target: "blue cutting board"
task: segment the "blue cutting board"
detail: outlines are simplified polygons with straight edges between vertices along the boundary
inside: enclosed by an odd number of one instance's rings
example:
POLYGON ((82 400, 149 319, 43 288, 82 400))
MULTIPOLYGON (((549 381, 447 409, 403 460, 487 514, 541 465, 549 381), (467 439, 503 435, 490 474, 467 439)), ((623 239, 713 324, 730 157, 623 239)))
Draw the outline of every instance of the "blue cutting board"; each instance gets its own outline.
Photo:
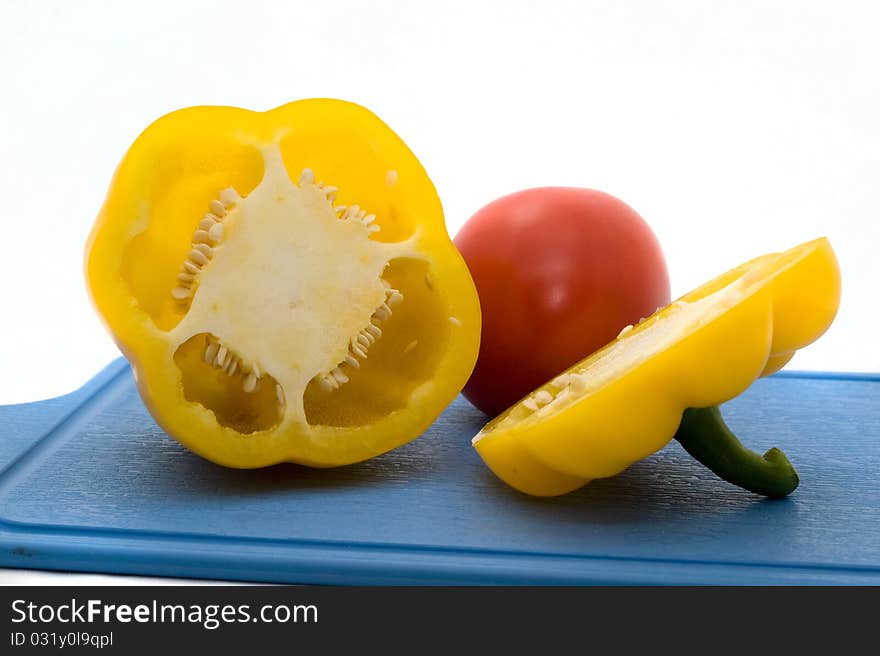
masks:
POLYGON ((299 583, 344 584, 880 584, 880 376, 786 373, 756 382, 747 393, 724 407, 728 421, 753 448, 782 447, 799 470, 802 486, 787 500, 766 500, 726 484, 694 463, 675 443, 617 476, 556 499, 530 498, 504 486, 484 466, 469 443, 486 418, 462 399, 457 400, 420 439, 370 462, 327 471, 284 465, 253 471, 227 470, 196 457, 171 440, 155 425, 139 399, 127 364, 119 359, 76 393, 51 400, 0 408, 0 566, 299 583))

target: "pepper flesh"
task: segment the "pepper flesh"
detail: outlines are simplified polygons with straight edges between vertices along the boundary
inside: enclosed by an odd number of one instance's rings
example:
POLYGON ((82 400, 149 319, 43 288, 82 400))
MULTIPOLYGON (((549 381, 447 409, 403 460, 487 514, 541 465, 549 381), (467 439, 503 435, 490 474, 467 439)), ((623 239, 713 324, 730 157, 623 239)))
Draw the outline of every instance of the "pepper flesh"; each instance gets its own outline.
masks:
POLYGON ((566 493, 595 479, 613 475, 663 447, 675 435, 686 409, 718 406, 743 392, 757 378, 778 371, 793 355, 795 351, 817 339, 830 326, 839 305, 840 279, 837 261, 829 242, 823 238, 752 260, 716 278, 663 309, 517 403, 488 424, 473 440, 474 447, 493 472, 513 487, 532 495, 549 496, 566 493))
POLYGON ((116 173, 86 248, 86 279, 96 309, 133 368, 144 403, 167 433, 207 459, 232 467, 259 467, 287 460, 313 466, 341 465, 368 459, 417 437, 461 390, 476 360, 480 329, 479 303, 466 266, 448 237, 437 192, 416 157, 384 123, 363 107, 330 98, 298 101, 264 113, 225 107, 196 107, 177 111, 156 121, 133 144, 116 173))

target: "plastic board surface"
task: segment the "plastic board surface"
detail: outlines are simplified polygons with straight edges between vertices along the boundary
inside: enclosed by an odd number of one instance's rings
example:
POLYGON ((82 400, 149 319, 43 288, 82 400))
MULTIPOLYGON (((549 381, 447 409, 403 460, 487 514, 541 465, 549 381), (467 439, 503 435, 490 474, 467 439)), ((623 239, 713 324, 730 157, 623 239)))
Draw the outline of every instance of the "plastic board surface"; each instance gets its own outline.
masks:
POLYGON ((768 501, 725 484, 693 461, 675 443, 623 473, 555 499, 530 498, 506 487, 485 468, 469 442, 487 418, 460 397, 419 440, 366 463, 322 471, 287 464, 254 471, 224 469, 193 455, 161 432, 142 405, 127 364, 120 359, 75 393, 57 399, 0 408, 0 566, 298 583, 362 584, 880 584, 880 376, 786 373, 756 382, 747 393, 725 406, 725 419, 752 449, 782 448, 798 469, 802 486, 788 499, 768 501))

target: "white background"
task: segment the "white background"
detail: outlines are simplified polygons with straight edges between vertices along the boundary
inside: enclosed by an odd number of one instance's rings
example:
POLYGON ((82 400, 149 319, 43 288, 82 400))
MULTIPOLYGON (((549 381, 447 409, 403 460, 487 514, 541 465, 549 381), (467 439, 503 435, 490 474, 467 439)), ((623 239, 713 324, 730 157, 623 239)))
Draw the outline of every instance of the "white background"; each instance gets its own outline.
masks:
POLYGON ((838 320, 824 338, 797 356, 793 368, 880 371, 877 320, 878 183, 880 179, 879 5, 868 2, 475 2, 191 2, 3 2, 0 6, 0 245, 0 404, 38 399, 73 389, 118 354, 87 301, 81 270, 84 241, 119 158, 138 133, 159 115, 192 104, 224 104, 264 110, 303 97, 330 96, 356 101, 380 115, 419 156, 439 190, 451 234, 480 206, 500 195, 532 185, 573 185, 604 189, 631 204, 657 232, 668 261, 675 296, 742 260, 821 235, 829 235, 841 262, 845 291, 838 320))

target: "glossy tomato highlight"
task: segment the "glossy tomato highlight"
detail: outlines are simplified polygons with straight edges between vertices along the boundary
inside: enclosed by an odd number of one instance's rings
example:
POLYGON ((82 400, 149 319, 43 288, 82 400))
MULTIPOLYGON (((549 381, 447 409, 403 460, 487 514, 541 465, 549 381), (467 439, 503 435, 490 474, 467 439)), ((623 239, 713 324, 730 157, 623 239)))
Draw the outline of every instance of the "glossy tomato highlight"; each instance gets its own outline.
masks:
POLYGON ((497 199, 471 217, 454 239, 469 268, 479 293, 483 317, 481 346, 476 367, 463 392, 480 410, 494 416, 543 383, 615 338, 622 328, 640 320, 671 301, 668 274, 659 242, 645 221, 630 207, 610 194, 583 188, 548 187, 525 190, 497 199))

